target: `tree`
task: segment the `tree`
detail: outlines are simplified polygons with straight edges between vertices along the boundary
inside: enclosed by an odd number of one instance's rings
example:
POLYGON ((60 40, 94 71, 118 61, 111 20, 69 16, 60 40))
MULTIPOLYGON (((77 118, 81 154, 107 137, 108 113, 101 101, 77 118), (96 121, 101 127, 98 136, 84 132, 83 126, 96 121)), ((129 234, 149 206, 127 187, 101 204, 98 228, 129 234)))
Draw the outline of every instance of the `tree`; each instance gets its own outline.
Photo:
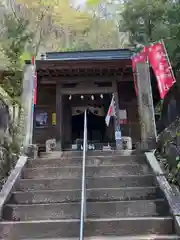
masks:
POLYGON ((32 41, 33 35, 29 29, 29 25, 28 21, 21 17, 15 12, 4 6, 2 6, 0 18, 0 24, 1 28, 0 37, 0 46, 1 58, 4 60, 5 64, 0 66, 2 67, 1 72, 5 73, 5 75, 1 76, 1 85, 0 90, 1 100, 5 103, 9 113, 8 118, 8 127, 1 137, 1 145, 3 141, 4 143, 3 147, 6 149, 6 154, 8 151, 8 158, 5 160, 8 165, 8 171, 11 166, 10 162, 12 159, 12 153, 19 153, 20 148, 21 138, 22 132, 20 133, 21 128, 18 121, 15 121, 15 113, 18 109, 18 114, 20 118, 21 112, 21 106, 20 99, 22 91, 22 67, 24 64, 24 58, 30 57, 30 53, 27 52, 27 46, 32 41), (2 95, 3 92, 7 94, 2 95))
POLYGON ((46 37, 51 34, 51 27, 52 29, 51 23, 51 19, 49 18, 52 5, 50 4, 53 4, 53 0, 52 1, 40 0, 31 0, 33 1, 27 0, 19 0, 13 1, 15 0, 9 0, 9 7, 12 11, 18 21, 21 19, 28 21, 29 25, 28 27, 31 32, 33 32, 33 37, 31 45, 28 46, 28 50, 35 56, 37 56, 42 43, 46 42, 49 38, 46 37))
POLYGON ((85 32, 89 25, 88 23, 89 19, 89 15, 82 11, 71 6, 70 1, 66 0, 56 1, 58 0, 31 0, 33 1, 25 0, 16 0, 21 5, 23 9, 27 14, 25 14, 26 19, 29 21, 31 29, 36 33, 34 38, 33 43, 35 50, 35 54, 36 56, 41 49, 53 50, 57 50, 54 48, 60 48, 64 49, 65 48, 69 49, 73 45, 74 39, 81 35, 85 32))
POLYGON ((84 8, 77 6, 71 4, 72 1, 66 0, 56 1, 58 0, 17 0, 18 3, 23 6, 23 11, 31 12, 31 15, 25 14, 26 17, 29 16, 28 19, 30 23, 31 28, 36 34, 33 44, 37 46, 35 53, 42 51, 72 50, 78 49, 82 50, 123 47, 123 46, 127 45, 127 37, 123 34, 118 32, 117 22, 112 17, 110 18, 105 14, 107 6, 107 12, 109 12, 109 5, 103 4, 96 6, 91 3, 84 8), (36 43, 37 41, 38 38, 38 44, 36 43))
POLYGON ((120 3, 117 2, 119 1, 113 1, 103 0, 105 1, 97 0, 90 0, 88 1, 87 2, 87 11, 91 14, 93 21, 92 19, 92 24, 89 32, 90 38, 93 42, 93 45, 97 48, 124 48, 128 46, 129 42, 129 37, 127 33, 123 31, 119 32, 119 24, 117 16, 118 16, 120 3), (106 39, 106 41, 103 40, 106 39))
POLYGON ((167 24, 169 28, 169 33, 170 31, 169 37, 165 41, 167 48, 168 52, 170 55, 170 57, 176 70, 176 73, 179 77, 180 73, 180 1, 178 0, 176 1, 171 1, 167 10, 167 24))
POLYGON ((8 76, 3 79, 1 83, 3 87, 12 98, 14 99, 21 96, 22 90, 22 72, 21 74, 22 66, 22 59, 26 49, 27 43, 31 41, 32 39, 32 33, 29 32, 28 27, 28 21, 27 21, 23 19, 18 19, 21 21, 17 22, 17 21, 12 14, 5 14, 4 17, 4 21, 3 21, 5 29, 3 35, 2 37, 1 35, 1 47, 2 51, 8 62, 7 71, 8 69, 8 76))
POLYGON ((129 32, 130 38, 130 42, 131 46, 138 48, 138 47, 149 44, 162 39, 164 40, 170 60, 172 63, 175 70, 176 75, 180 74, 180 0, 173 1, 163 0, 126 0, 123 5, 119 18, 120 25, 125 31, 129 32))
POLYGON ((120 15, 120 26, 122 26, 124 30, 125 31, 129 32, 130 36, 130 41, 131 45, 143 44, 147 44, 154 41, 159 40, 160 34, 162 38, 166 34, 167 36, 166 27, 164 24, 165 18, 166 0, 128 0, 122 5, 123 9, 120 15))

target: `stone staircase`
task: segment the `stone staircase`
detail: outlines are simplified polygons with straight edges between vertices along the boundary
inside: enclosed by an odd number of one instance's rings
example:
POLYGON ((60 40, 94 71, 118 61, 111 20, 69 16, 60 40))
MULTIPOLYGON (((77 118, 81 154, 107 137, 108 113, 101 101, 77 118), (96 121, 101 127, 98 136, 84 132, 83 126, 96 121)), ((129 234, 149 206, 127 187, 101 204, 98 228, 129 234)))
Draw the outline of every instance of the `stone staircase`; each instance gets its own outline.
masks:
MULTIPOLYGON (((163 195, 156 182, 152 172, 147 163, 144 155, 120 155, 120 153, 104 152, 97 151, 89 153, 86 163, 87 203, 87 218, 84 231, 85 239, 101 240, 120 239, 126 240, 165 239, 180 239, 178 236, 174 235, 174 228, 173 219, 169 211, 169 207, 163 195)), ((22 178, 18 181, 9 201, 4 207, 3 212, 3 221, 0 222, 0 238, 5 240, 36 239, 78 239, 79 235, 80 217, 81 185, 82 158, 79 153, 65 152, 62 156, 55 154, 48 155, 36 160, 29 160, 26 167, 23 172, 22 178)))

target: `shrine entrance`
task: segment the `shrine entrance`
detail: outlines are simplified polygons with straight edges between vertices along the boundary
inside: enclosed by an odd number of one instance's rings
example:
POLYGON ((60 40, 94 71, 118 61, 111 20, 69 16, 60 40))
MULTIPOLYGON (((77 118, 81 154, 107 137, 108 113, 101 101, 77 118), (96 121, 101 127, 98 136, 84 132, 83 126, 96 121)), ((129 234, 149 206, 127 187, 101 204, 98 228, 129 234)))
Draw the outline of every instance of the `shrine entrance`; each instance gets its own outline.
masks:
POLYGON ((88 94, 90 95, 81 95, 71 96, 68 98, 73 98, 74 100, 70 99, 72 102, 71 114, 72 113, 71 119, 72 135, 71 133, 72 144, 76 144, 78 140, 82 140, 83 138, 84 122, 84 114, 85 108, 87 111, 87 121, 88 139, 89 143, 97 145, 103 144, 111 142, 111 143, 114 142, 114 124, 113 119, 112 117, 110 125, 107 129, 107 127, 105 123, 105 118, 111 99, 111 94, 98 94, 92 95, 88 94))
MULTIPOLYGON (((103 116, 99 116, 94 114, 88 110, 87 111, 87 122, 88 136, 88 140, 93 141, 99 142, 103 142, 106 128, 103 116)), ((83 137, 84 116, 84 115, 82 112, 81 114, 74 116, 72 116, 72 142, 74 142, 78 139, 82 139, 83 137)))

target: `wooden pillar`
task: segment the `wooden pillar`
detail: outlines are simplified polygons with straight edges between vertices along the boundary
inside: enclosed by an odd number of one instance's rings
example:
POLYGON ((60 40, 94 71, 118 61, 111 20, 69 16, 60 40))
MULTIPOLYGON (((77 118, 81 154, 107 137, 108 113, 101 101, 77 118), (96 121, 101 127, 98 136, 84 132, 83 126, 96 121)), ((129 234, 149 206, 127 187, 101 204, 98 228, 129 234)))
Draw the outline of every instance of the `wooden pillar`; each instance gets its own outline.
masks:
POLYGON ((63 129, 64 135, 63 133, 64 139, 64 144, 65 142, 67 146, 68 148, 69 146, 67 144, 71 144, 71 134, 72 130, 71 119, 71 105, 70 107, 71 100, 70 102, 67 95, 65 96, 64 94, 63 98, 63 102, 64 106, 67 106, 63 108, 63 129))
POLYGON ((61 86, 62 85, 58 84, 56 86, 56 126, 57 130, 56 134, 57 133, 56 137, 57 145, 57 150, 62 150, 62 146, 63 132, 63 96, 60 90, 61 90, 61 86))
POLYGON ((72 145, 72 108, 69 103, 68 113, 69 115, 69 122, 68 120, 69 126, 69 141, 72 145))

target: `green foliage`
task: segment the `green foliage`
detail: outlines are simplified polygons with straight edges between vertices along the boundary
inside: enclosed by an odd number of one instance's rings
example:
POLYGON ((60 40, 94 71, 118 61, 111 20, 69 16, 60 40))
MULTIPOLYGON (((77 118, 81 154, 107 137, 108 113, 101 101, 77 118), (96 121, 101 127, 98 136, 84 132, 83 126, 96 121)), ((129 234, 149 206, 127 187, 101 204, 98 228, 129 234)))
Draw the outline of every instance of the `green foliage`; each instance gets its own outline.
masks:
POLYGON ((29 33, 27 31, 28 22, 22 19, 18 20, 21 22, 17 22, 12 15, 5 15, 4 18, 4 23, 6 28, 4 36, 5 40, 2 46, 4 54, 6 55, 11 62, 11 64, 15 65, 16 67, 20 67, 19 64, 19 60, 24 51, 27 41, 29 41, 30 37, 29 33))
POLYGON ((79 51, 88 50, 92 50, 92 49, 89 43, 85 41, 77 41, 79 42, 74 42, 70 48, 60 48, 56 51, 64 52, 71 51, 79 51))
POLYGON ((22 53, 19 59, 19 62, 21 69, 25 66, 24 65, 25 60, 31 60, 33 55, 29 52, 26 51, 22 53))
POLYGON ((157 104, 155 108, 155 114, 160 115, 161 115, 163 103, 163 100, 160 100, 157 104))
POLYGON ((27 44, 31 41, 33 34, 28 31, 28 21, 24 20, 25 19, 20 19, 17 21, 14 16, 10 14, 6 14, 4 17, 4 21, 5 31, 3 35, 1 47, 5 57, 8 59, 8 76, 7 76, 3 79, 2 80, 2 86, 13 99, 14 99, 19 96, 21 96, 22 90, 22 62, 27 54, 25 51, 27 44))
POLYGON ((90 6, 94 6, 100 3, 102 1, 100 0, 87 0, 87 5, 90 6))
POLYGON ((167 10, 167 21, 169 28, 169 34, 170 38, 165 41, 167 47, 170 54, 170 57, 175 67, 178 71, 178 75, 179 74, 180 66, 180 1, 172 1, 171 3, 170 1, 169 7, 167 10))
POLYGON ((176 70, 176 75, 180 70, 180 1, 156 0, 126 0, 123 5, 123 9, 120 14, 119 18, 119 22, 120 28, 130 33, 130 41, 131 45, 136 47, 144 45, 163 39, 167 48, 168 53, 169 57, 173 64, 176 70))
POLYGON ((154 41, 159 40, 159 33, 157 36, 157 34, 161 27, 160 27, 163 22, 165 18, 166 2, 165 0, 129 0, 125 2, 123 11, 121 14, 122 18, 120 26, 121 25, 124 29, 124 30, 129 32, 130 34, 130 40, 132 45, 138 43, 143 44, 147 44, 150 42, 154 41))
POLYGON ((9 130, 1 139, 4 143, 3 148, 7 154, 5 158, 4 163, 2 166, 5 170, 2 176, 7 175, 11 169, 14 165, 14 156, 19 154, 20 150, 20 142, 21 144, 20 136, 22 135, 21 130, 17 123, 16 127, 13 117, 13 106, 17 103, 18 105, 22 104, 20 100, 22 92, 22 85, 23 73, 22 71, 25 59, 31 59, 31 54, 27 50, 27 46, 32 42, 33 35, 29 29, 29 22, 23 18, 19 18, 15 15, 8 12, 9 13, 4 14, 1 24, 3 24, 4 29, 3 34, 0 35, 1 39, 1 50, 5 59, 7 64, 5 68, 6 72, 5 76, 1 80, 0 97, 11 110, 10 113, 11 118, 8 124, 9 126, 9 130))

